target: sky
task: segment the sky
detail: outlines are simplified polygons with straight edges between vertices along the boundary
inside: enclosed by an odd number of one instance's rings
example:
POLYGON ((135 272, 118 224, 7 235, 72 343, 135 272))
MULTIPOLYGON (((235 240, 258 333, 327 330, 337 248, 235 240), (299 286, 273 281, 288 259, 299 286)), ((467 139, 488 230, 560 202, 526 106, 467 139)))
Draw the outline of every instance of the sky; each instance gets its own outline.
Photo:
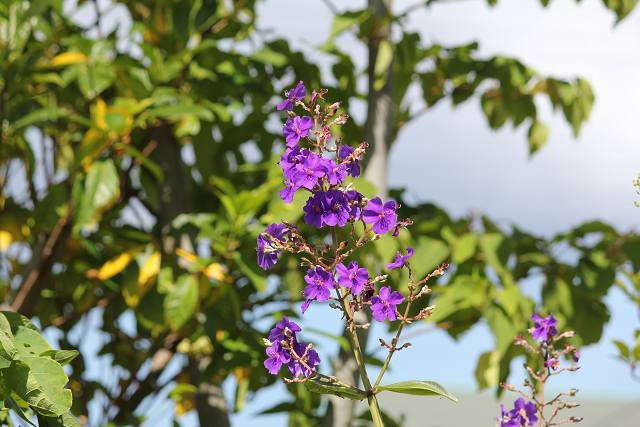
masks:
MULTIPOLYGON (((640 12, 636 10, 616 27, 614 14, 605 9, 600 0, 553 0, 547 9, 536 0, 502 0, 492 9, 482 0, 461 0, 432 5, 429 9, 413 12, 406 26, 420 33, 424 42, 453 46, 480 41, 479 56, 485 59, 497 55, 512 56, 545 75, 560 77, 579 76, 589 81, 597 98, 590 117, 576 140, 560 111, 553 112, 547 100, 537 103, 539 118, 552 129, 546 146, 532 157, 528 156, 526 123, 517 129, 490 130, 477 99, 455 109, 444 101, 402 130, 390 153, 389 182, 391 188, 405 187, 412 201, 433 202, 457 217, 480 210, 504 226, 514 224, 528 232, 544 236, 562 232, 588 220, 599 219, 616 227, 620 232, 640 228, 640 211, 632 202, 640 199, 630 182, 640 173, 639 115, 640 85, 640 12)), ((479 355, 493 348, 493 339, 486 325, 478 324, 456 342, 440 331, 414 337, 412 348, 397 354, 388 382, 414 378, 418 366, 421 379, 438 381, 455 394, 476 392, 474 372, 479 355)), ((640 399, 640 384, 631 380, 625 366, 614 358, 613 338, 630 342, 633 330, 639 327, 638 310, 617 290, 612 290, 605 300, 613 309, 612 320, 599 344, 584 349, 580 363, 582 369, 572 375, 561 376, 553 389, 578 388, 586 399, 640 399)), ((258 5, 258 27, 273 37, 286 37, 294 47, 311 54, 328 38, 333 13, 323 1, 266 0, 258 5)), ((286 415, 255 416, 289 397, 282 386, 258 392, 242 412, 231 417, 235 426, 286 425, 286 415)), ((333 311, 318 304, 307 312, 302 326, 322 323, 328 330, 338 335, 341 326, 333 311)), ((325 364, 337 348, 333 342, 311 333, 303 338, 314 341, 325 364)), ((347 35, 340 41, 362 68, 366 52, 347 35)), ((160 401, 147 425, 155 425, 170 412, 170 403, 160 401)), ((365 0, 333 1, 340 11, 360 9, 365 0)), ((512 365, 512 381, 516 382, 525 374, 517 359, 512 365)), ((394 1, 394 12, 402 11, 414 1, 394 1)), ((362 121, 365 109, 356 107, 352 118, 362 121)), ((195 425, 194 413, 182 419, 183 426, 195 425)), ((234 379, 224 383, 228 396, 233 396, 234 379)), ((386 336, 380 328, 373 328, 371 337, 386 336)), ((115 23, 123 16, 116 11, 111 18, 115 23)), ((492 419, 477 425, 494 426, 492 419)))

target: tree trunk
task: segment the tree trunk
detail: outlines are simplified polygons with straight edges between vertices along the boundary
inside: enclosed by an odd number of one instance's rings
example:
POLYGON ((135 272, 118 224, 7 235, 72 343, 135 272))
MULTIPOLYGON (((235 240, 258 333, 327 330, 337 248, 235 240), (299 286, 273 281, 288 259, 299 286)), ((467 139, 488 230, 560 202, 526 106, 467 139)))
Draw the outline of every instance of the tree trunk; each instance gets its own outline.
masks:
MULTIPOLYGON (((157 145, 150 156, 162 169, 165 175, 165 180, 160 190, 160 198, 161 208, 158 214, 159 226, 164 236, 170 228, 172 221, 180 214, 192 212, 192 203, 186 169, 181 159, 180 146, 175 139, 168 124, 155 129, 152 137, 156 140, 157 145)), ((189 358, 189 371, 192 382, 199 388, 196 397, 196 407, 201 427, 229 427, 230 425, 225 398, 220 383, 199 382, 201 375, 207 365, 205 360, 198 361, 193 358, 189 358)), ((179 241, 174 238, 165 236, 163 242, 165 253, 172 253, 177 247, 192 253, 196 252, 192 244, 194 236, 185 235, 180 236, 179 241)))
MULTIPOLYGON (((391 29, 389 24, 382 24, 382 18, 391 12, 391 0, 368 0, 369 7, 378 17, 377 31, 370 41, 368 47, 369 55, 368 78, 368 108, 364 134, 365 141, 370 143, 364 163, 365 167, 363 177, 374 184, 376 188, 376 195, 385 201, 388 197, 387 178, 387 172, 388 152, 391 141, 393 121, 396 106, 393 105, 394 82, 392 59, 389 69, 386 82, 380 90, 374 90, 375 77, 374 72, 379 45, 382 40, 391 41, 391 29)), ((343 399, 336 396, 330 396, 327 411, 322 421, 322 427, 350 427, 353 416, 354 401, 349 399, 343 399)), ((360 379, 356 361, 352 352, 346 352, 341 348, 338 358, 334 362, 334 375, 349 384, 357 385, 360 379)), ((355 320, 359 323, 369 323, 373 320, 370 310, 366 310, 356 313, 355 320)), ((360 344, 364 353, 366 348, 369 330, 358 329, 357 333, 360 344)), ((349 334, 347 330, 342 333, 345 339, 349 340, 349 334)), ((375 270, 381 270, 379 266, 375 270)), ((376 271, 376 275, 382 272, 376 271)))

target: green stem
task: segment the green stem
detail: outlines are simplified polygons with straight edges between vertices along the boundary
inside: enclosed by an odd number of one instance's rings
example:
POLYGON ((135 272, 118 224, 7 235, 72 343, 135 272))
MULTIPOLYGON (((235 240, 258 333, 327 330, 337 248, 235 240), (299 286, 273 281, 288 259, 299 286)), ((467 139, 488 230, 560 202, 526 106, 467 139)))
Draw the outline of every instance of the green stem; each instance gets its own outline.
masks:
MULTIPOLYGON (((355 326, 350 312, 346 295, 342 295, 338 292, 343 310, 347 319, 347 326, 354 354, 363 384, 368 397, 368 401, 373 421, 375 427, 384 427, 379 406, 366 370, 364 358, 357 335, 355 326)), ((337 233, 335 226, 330 226, 332 239, 335 250, 336 262, 339 256, 337 233)))

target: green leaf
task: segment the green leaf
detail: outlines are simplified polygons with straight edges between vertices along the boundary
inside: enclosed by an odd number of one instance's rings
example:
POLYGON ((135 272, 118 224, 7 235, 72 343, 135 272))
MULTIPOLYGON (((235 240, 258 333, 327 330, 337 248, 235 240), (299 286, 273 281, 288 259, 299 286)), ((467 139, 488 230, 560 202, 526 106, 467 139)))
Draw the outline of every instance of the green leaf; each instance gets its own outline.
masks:
POLYGON ((287 64, 288 60, 286 56, 282 53, 276 52, 268 48, 264 48, 251 56, 251 59, 266 64, 270 64, 276 67, 281 67, 287 64))
POLYGON ((384 39, 379 42, 377 55, 375 63, 374 72, 375 81, 374 82, 374 90, 380 90, 386 84, 388 76, 387 72, 391 66, 394 55, 393 46, 388 40, 384 39))
POLYGON ((476 254, 477 238, 474 234, 466 233, 459 238, 456 242, 452 254, 452 263, 460 264, 466 261, 470 258, 476 254))
POLYGON ((47 108, 39 110, 30 113, 16 121, 11 125, 9 132, 12 132, 16 130, 21 128, 25 128, 31 125, 41 124, 41 122, 46 121, 51 121, 56 119, 60 117, 66 117, 69 113, 66 109, 62 108, 47 108))
POLYGON ((615 12, 617 16, 617 24, 628 15, 633 9, 637 5, 638 0, 602 0, 607 8, 615 12))
POLYGON ((0 372, 0 401, 4 401, 7 397, 9 397, 11 393, 11 389, 4 378, 1 371, 0 372))
POLYGON ((14 340, 17 348, 20 353, 21 358, 28 357, 38 356, 42 353, 53 349, 44 338, 38 333, 32 330, 22 326, 17 326, 12 328, 12 332, 14 336, 14 340))
POLYGON ((458 400, 439 384, 431 381, 421 381, 413 380, 393 384, 386 386, 382 386, 376 387, 380 390, 412 395, 427 396, 443 396, 457 403, 458 403, 458 400))
POLYGON ((76 216, 76 227, 87 226, 93 226, 99 222, 102 216, 102 212, 108 208, 120 195, 120 179, 115 165, 111 159, 104 160, 93 162, 91 168, 87 174, 84 186, 84 190, 80 197, 80 201, 76 216))
POLYGON ((199 298, 199 290, 197 278, 190 274, 183 274, 177 280, 172 288, 168 291, 164 300, 164 309, 165 317, 173 330, 179 330, 191 318, 197 307, 199 298))
POLYGON ((3 369, 9 367, 11 363, 11 361, 20 359, 20 354, 17 348, 16 344, 11 334, 1 330, 0 333, 0 369, 3 369))
POLYGON ((35 424, 34 424, 27 418, 22 409, 13 398, 14 397, 8 396, 5 400, 4 402, 4 406, 8 408, 12 409, 16 412, 18 416, 28 423, 34 426, 35 427, 35 424))
POLYGON ((192 115, 204 120, 213 121, 214 119, 213 113, 204 107, 197 105, 184 103, 180 103, 175 105, 168 105, 152 108, 147 111, 150 118, 161 118, 175 120, 175 121, 183 119, 187 116, 192 115))
POLYGON ((357 391, 340 384, 321 377, 317 376, 304 383, 308 391, 316 393, 335 395, 343 398, 347 398, 353 400, 362 400, 367 397, 365 391, 357 391))
POLYGON ((22 326, 40 333, 39 329, 27 318, 18 313, 11 311, 0 311, 0 313, 6 318, 9 323, 10 327, 18 326, 22 326))
POLYGON ((54 360, 63 366, 69 363, 76 357, 79 355, 79 352, 75 350, 48 350, 40 354, 41 357, 48 357, 54 360))
POLYGON ((545 125, 535 119, 529 130, 528 134, 528 138, 530 153, 531 156, 542 147, 546 141, 548 137, 549 131, 545 125))
POLYGON ((13 361, 10 368, 3 370, 3 374, 8 384, 17 395, 28 403, 35 410, 44 416, 58 416, 66 412, 70 409, 72 401, 72 392, 68 389, 63 389, 68 380, 61 365, 52 359, 45 357, 25 357, 20 361, 13 361))
POLYGON ((497 386, 499 381, 500 366, 500 354, 498 350, 493 350, 493 351, 485 353, 480 356, 475 374, 480 390, 482 390, 488 387, 497 386))
POLYGON ((259 291, 264 291, 266 284, 266 278, 264 275, 260 274, 259 270, 255 267, 256 263, 251 264, 251 266, 244 262, 240 253, 234 251, 233 256, 234 260, 251 281, 255 288, 259 291))
POLYGON ((626 344, 623 343, 619 341, 613 341, 613 345, 614 343, 618 348, 620 352, 620 356, 625 359, 629 359, 629 349, 626 344))
POLYGON ((58 417, 41 417, 40 419, 45 421, 49 427, 81 427, 81 425, 71 414, 65 413, 58 417))

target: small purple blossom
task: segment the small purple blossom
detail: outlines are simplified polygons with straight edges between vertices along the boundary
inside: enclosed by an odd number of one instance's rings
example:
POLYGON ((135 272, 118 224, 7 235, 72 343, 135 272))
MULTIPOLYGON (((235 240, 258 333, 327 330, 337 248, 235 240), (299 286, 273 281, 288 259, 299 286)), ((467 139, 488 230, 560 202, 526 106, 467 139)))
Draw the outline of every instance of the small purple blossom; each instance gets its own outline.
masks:
POLYGON ((559 333, 555 327, 558 323, 554 318, 552 313, 546 318, 542 318, 534 313, 531 318, 535 322, 533 328, 529 329, 534 339, 540 339, 540 338, 544 341, 546 341, 559 333))
POLYGON ((311 197, 307 201, 307 205, 302 209, 305 213, 305 222, 309 225, 321 228, 325 225, 333 226, 337 225, 341 227, 345 225, 349 219, 348 201, 344 194, 339 190, 332 189, 326 192, 318 191, 311 197))
MULTIPOLYGON (((278 254, 282 252, 282 250, 273 250, 272 243, 270 240, 260 235, 257 239, 258 248, 256 248, 258 257, 258 265, 265 270, 274 266, 277 262, 278 258, 278 254)), ((279 224, 273 223, 264 231, 269 235, 285 243, 284 234, 288 230, 284 224, 279 224)))
POLYGON ((357 295, 364 290, 366 284, 367 284, 369 276, 366 268, 358 268, 358 262, 354 261, 350 263, 348 268, 341 263, 336 265, 336 271, 338 274, 338 282, 339 286, 343 287, 352 288, 352 295, 357 295))
POLYGON ((290 181, 292 180, 293 174, 296 170, 296 166, 301 163, 304 164, 306 160, 310 153, 309 149, 301 149, 301 147, 296 145, 292 148, 288 148, 285 153, 281 156, 281 160, 279 164, 283 171, 284 178, 290 181))
POLYGON ((362 210, 360 206, 360 202, 364 196, 355 190, 351 190, 346 192, 345 191, 345 196, 349 202, 350 208, 350 216, 354 218, 355 221, 359 221, 361 218, 361 214, 362 210))
POLYGON ((331 290, 335 289, 335 283, 332 275, 321 267, 316 267, 316 270, 309 269, 307 274, 304 278, 308 285, 304 290, 305 296, 309 299, 316 300, 319 302, 323 302, 328 300, 331 294, 331 290))
POLYGON ((368 208, 364 209, 363 214, 364 222, 368 224, 373 222, 373 231, 377 234, 385 234, 392 229, 397 221, 397 214, 394 213, 397 208, 396 202, 390 201, 386 202, 383 207, 381 198, 377 197, 369 201, 368 208))
MULTIPOLYGON (((347 171, 352 177, 357 178, 360 174, 360 166, 359 161, 357 158, 347 163, 347 171)), ((351 147, 342 144, 338 152, 338 158, 343 160, 349 157, 355 150, 351 147)))
POLYGON ((386 266, 387 269, 391 269, 399 267, 402 268, 406 265, 408 265, 408 259, 414 255, 414 250, 412 247, 408 247, 410 248, 407 248, 407 255, 403 256, 399 250, 395 255, 395 259, 393 263, 387 263, 386 266))
POLYGON ((264 361, 264 365, 268 372, 273 375, 277 375, 283 363, 288 363, 291 359, 290 355, 282 346, 278 341, 270 347, 266 349, 266 352, 269 357, 264 361))
MULTIPOLYGON (((315 367, 321 362, 318 353, 312 349, 307 349, 310 344, 301 343, 293 345, 293 350, 298 357, 302 358, 312 371, 316 371, 315 367), (305 352, 307 353, 305 358, 305 352)), ((293 357, 291 357, 288 366, 288 368, 295 378, 301 376, 306 377, 310 376, 312 372, 300 362, 293 357)))
POLYGON ((289 329, 293 338, 294 338, 294 342, 297 342, 295 332, 300 332, 301 328, 295 323, 291 321, 285 316, 276 324, 275 328, 271 330, 268 338, 270 342, 274 343, 279 342, 284 339, 286 339, 286 330, 289 329))
MULTIPOLYGON (((519 424, 511 424, 514 426, 522 426, 533 425, 538 419, 536 415, 537 411, 535 405, 531 402, 527 402, 525 403, 523 398, 520 398, 515 401, 514 405, 514 409, 510 410, 508 416, 512 421, 517 421, 519 424)), ((508 423, 507 426, 512 427, 508 423)))
POLYGON ((574 362, 578 362, 581 356, 579 350, 577 349, 573 352, 572 357, 572 358, 574 362))
POLYGON ((330 226, 338 225, 339 227, 343 227, 348 222, 349 218, 348 201, 344 194, 339 190, 331 189, 326 192, 326 196, 323 201, 323 223, 330 226))
POLYGON ((554 371, 558 369, 560 366, 560 362, 556 359, 551 359, 544 362, 543 365, 548 368, 551 367, 554 371))
POLYGON ((321 157, 313 153, 310 153, 305 162, 301 162, 296 165, 293 174, 293 179, 291 179, 294 183, 302 187, 312 190, 317 183, 319 178, 321 178, 326 175, 328 171, 321 157))
POLYGON ((284 128, 283 129, 283 133, 285 137, 287 146, 292 147, 296 145, 301 138, 305 138, 308 132, 313 126, 313 122, 312 118, 306 116, 302 117, 296 116, 296 117, 288 119, 284 128))
POLYGON ((323 218, 326 195, 324 192, 316 192, 313 196, 308 199, 306 206, 303 207, 303 211, 305 212, 304 221, 310 226, 315 226, 320 229, 324 225, 323 218))
POLYGON ((288 180, 284 182, 285 186, 285 188, 284 188, 279 191, 279 195, 281 199, 282 200, 286 203, 292 203, 295 192, 301 187, 297 185, 291 181, 288 180))
POLYGON ((289 91, 285 91, 285 97, 288 98, 277 106, 277 110, 287 109, 285 111, 292 111, 297 99, 302 100, 306 95, 306 89, 302 81, 300 81, 295 89, 289 91))
POLYGON ((330 185, 337 185, 341 183, 348 175, 347 165, 343 164, 336 164, 335 160, 329 159, 325 159, 325 165, 327 169, 327 177, 330 185))
POLYGON ((395 291, 391 294, 390 287, 382 287, 379 292, 379 296, 373 296, 371 300, 371 309, 373 313, 373 317, 379 322, 384 321, 387 317, 391 321, 395 321, 397 317, 396 313, 397 305, 403 302, 404 298, 399 292, 395 291))

